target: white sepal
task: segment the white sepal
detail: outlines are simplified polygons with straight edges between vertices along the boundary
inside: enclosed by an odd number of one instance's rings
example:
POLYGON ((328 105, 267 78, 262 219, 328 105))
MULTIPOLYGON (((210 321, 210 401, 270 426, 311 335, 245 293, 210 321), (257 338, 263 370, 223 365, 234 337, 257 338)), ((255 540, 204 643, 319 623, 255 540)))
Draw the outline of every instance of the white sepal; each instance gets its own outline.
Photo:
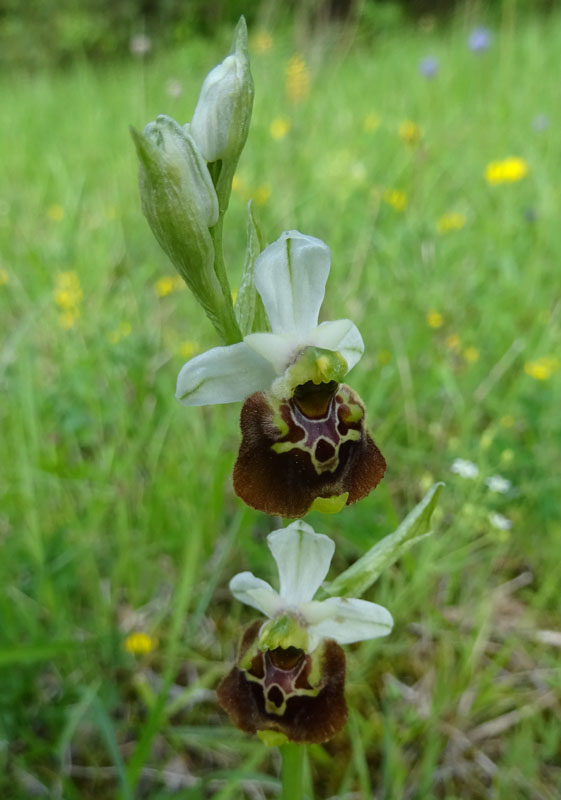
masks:
POLYGON ((259 610, 266 616, 272 618, 281 607, 281 600, 279 596, 266 581, 258 578, 250 572, 246 571, 238 574, 233 577, 229 584, 229 588, 236 599, 243 603, 259 610))
POLYGON ((244 337, 244 341, 251 349, 269 362, 273 367, 277 375, 282 375, 286 369, 291 360, 292 355, 295 349, 295 343, 286 336, 278 334, 262 332, 250 334, 244 337))
POLYGON ((308 631, 313 637, 330 638, 341 644, 347 644, 388 635, 393 627, 393 618, 389 611, 380 605, 359 599, 334 597, 321 602, 313 602, 301 607, 301 611, 308 623, 308 631))
POLYGON ((325 287, 330 268, 331 253, 329 247, 319 239, 302 234, 297 231, 283 232, 277 241, 267 247, 258 257, 255 264, 255 284, 264 304, 273 333, 296 335, 304 343, 307 334, 317 326, 319 312, 325 293, 325 287))
POLYGON ((280 582, 280 596, 286 605, 292 607, 311 601, 315 593, 327 575, 335 547, 334 542, 328 537, 322 534, 316 534, 306 522, 298 521, 286 527, 272 533, 267 538, 269 548, 277 564, 280 582))
POLYGON ((190 360, 182 367, 177 380, 176 398, 185 405, 207 405, 242 401, 255 392, 269 389, 275 377, 275 372, 271 365, 244 343, 240 342, 226 347, 217 347, 203 353, 190 360))

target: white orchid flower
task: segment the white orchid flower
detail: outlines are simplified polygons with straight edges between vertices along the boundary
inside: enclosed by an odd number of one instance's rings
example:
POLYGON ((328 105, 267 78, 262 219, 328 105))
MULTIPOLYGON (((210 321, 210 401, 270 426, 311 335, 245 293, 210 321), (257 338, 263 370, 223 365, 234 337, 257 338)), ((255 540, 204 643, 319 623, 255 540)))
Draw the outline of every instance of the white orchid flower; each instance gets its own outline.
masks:
POLYGON ((309 379, 322 372, 328 382, 334 372, 343 377, 358 361, 364 352, 363 338, 352 321, 345 319, 317 324, 330 267, 331 254, 329 247, 319 239, 289 230, 259 255, 255 264, 255 285, 263 301, 272 331, 247 335, 242 342, 225 347, 217 347, 199 355, 185 364, 178 376, 176 398, 186 405, 205 405, 241 401, 257 391, 273 391, 277 396, 284 394, 282 380, 287 370, 297 362, 308 347, 339 354, 345 363, 319 355, 309 379))
MULTIPOLYGON (((322 601, 312 600, 328 572, 335 546, 329 537, 316 533, 306 522, 298 521, 269 535, 267 539, 269 548, 278 567, 280 586, 278 593, 270 584, 248 572, 238 573, 230 582, 230 589, 237 600, 260 611, 272 620, 287 616, 295 618, 297 627, 305 631, 307 639, 302 649, 311 654, 323 639, 332 639, 342 645, 388 635, 393 628, 393 619, 389 611, 380 605, 359 599, 332 597, 322 601)), ((266 626, 261 630, 260 640, 274 636, 274 626, 266 626)))
POLYGON ((256 258, 254 273, 256 287, 263 301, 272 331, 248 334, 240 343, 209 350, 185 364, 178 377, 176 397, 186 405, 197 405, 244 401, 240 422, 243 438, 234 472, 234 490, 247 504, 260 510, 288 518, 302 517, 312 506, 331 513, 366 496, 381 480, 385 471, 385 460, 367 431, 364 405, 356 393, 340 381, 362 356, 364 346, 358 328, 348 319, 317 323, 330 267, 330 250, 321 240, 289 230, 256 258))
POLYGON ((257 609, 271 619, 262 624, 257 619, 243 634, 234 666, 217 688, 218 700, 237 726, 247 732, 265 734, 270 731, 296 742, 324 742, 344 728, 347 717, 345 698, 345 655, 340 645, 388 635, 393 625, 392 616, 384 607, 358 599, 332 597, 323 601, 315 601, 313 597, 327 574, 335 546, 328 537, 316 533, 305 522, 296 522, 268 535, 268 544, 279 570, 280 586, 278 593, 266 582, 247 572, 236 575, 230 583, 231 591, 238 600, 257 609))

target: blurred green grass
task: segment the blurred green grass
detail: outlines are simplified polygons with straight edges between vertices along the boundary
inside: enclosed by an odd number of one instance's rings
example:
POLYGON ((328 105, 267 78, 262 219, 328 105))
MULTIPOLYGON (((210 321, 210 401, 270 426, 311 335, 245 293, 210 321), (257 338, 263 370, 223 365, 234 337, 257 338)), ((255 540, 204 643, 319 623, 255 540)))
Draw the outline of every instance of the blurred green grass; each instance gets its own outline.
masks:
MULTIPOLYGON (((435 538, 421 544, 371 590, 369 597, 389 607, 397 623, 391 638, 348 648, 348 697, 353 716, 345 733, 326 746, 312 746, 310 767, 318 797, 558 797, 561 774, 560 670, 559 657, 561 370, 540 381, 527 374, 525 364, 560 354, 559 222, 560 118, 555 66, 561 46, 561 15, 499 29, 488 52, 474 55, 466 46, 467 30, 460 18, 446 30, 405 29, 367 46, 358 39, 345 51, 330 40, 311 42, 305 57, 311 91, 297 104, 286 97, 285 70, 294 52, 287 38, 274 33, 270 50, 252 53, 256 93, 254 120, 225 226, 234 287, 243 263, 246 201, 252 195, 269 242, 290 227, 325 239, 334 252, 324 318, 353 317, 365 338, 366 355, 349 378, 367 405, 372 431, 389 464, 385 480, 370 498, 332 518, 312 515, 309 522, 338 541, 333 575, 394 527, 434 479, 447 481, 435 538), (488 162, 510 156, 525 158, 530 173, 518 183, 489 187, 483 176, 488 162), (473 460, 481 472, 474 481, 451 474, 450 466, 457 457, 473 460), (450 211, 465 214, 465 227, 440 235, 436 221, 450 211), (507 495, 490 493, 483 480, 497 472, 513 481, 507 495), (440 59, 440 72, 430 81, 418 73, 418 62, 429 53, 440 59), (422 127, 420 141, 407 145, 397 133, 405 119, 422 127), (387 202, 389 188, 405 192, 407 206, 400 212, 387 202), (507 516, 513 529, 501 532, 488 521, 492 511, 507 516), (288 129, 283 139, 272 138, 270 125, 281 118, 288 129), (541 132, 533 127, 539 113, 550 122, 541 132)), ((223 43, 175 50, 156 60, 95 69, 84 63, 66 73, 3 77, 1 90, 9 126, 0 128, 4 198, 0 204, 1 347, 0 584, 0 794, 6 798, 176 797, 190 798, 263 796, 276 790, 276 754, 233 730, 210 692, 232 657, 240 625, 251 617, 228 597, 227 581, 242 568, 273 578, 264 539, 275 523, 241 505, 232 492, 230 475, 239 439, 236 406, 186 409, 173 398, 176 374, 189 352, 214 345, 213 332, 187 291, 165 291, 157 281, 172 272, 141 215, 128 124, 140 127, 161 112, 189 120, 203 75, 223 56, 223 43), (76 272, 83 295, 79 317, 68 330, 54 296, 61 273, 76 272), (158 641, 153 653, 135 658, 122 645, 130 630, 144 630, 158 641), (169 81, 180 81, 180 97, 170 95, 169 81)))

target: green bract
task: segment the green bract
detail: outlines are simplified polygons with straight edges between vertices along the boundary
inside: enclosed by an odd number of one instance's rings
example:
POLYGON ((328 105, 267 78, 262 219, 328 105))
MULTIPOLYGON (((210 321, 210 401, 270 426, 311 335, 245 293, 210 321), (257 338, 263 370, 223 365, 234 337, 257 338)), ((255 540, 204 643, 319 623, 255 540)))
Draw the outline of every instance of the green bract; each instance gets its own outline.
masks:
POLYGON ((439 494, 444 485, 440 482, 431 487, 425 496, 406 517, 395 531, 378 542, 350 567, 324 588, 329 595, 336 596, 361 595, 373 584, 384 571, 421 539, 431 534, 430 525, 432 514, 436 506, 439 494))

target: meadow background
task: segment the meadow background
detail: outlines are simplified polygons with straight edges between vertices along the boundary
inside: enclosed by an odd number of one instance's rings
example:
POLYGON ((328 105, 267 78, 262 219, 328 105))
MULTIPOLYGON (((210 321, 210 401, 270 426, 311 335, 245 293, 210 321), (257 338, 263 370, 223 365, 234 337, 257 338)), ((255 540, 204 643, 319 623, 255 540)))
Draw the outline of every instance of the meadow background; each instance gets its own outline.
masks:
MULTIPOLYGON (((311 35, 298 24, 267 25, 256 16, 250 32, 256 95, 253 122, 226 220, 226 250, 235 287, 244 261, 246 203, 251 197, 269 242, 290 227, 323 238, 333 250, 333 266, 323 310, 325 319, 352 317, 363 334, 367 352, 348 380, 366 403, 372 432, 388 463, 386 478, 369 498, 334 517, 309 516, 314 528, 337 539, 333 576, 394 527, 436 479, 446 481, 431 538, 421 543, 377 582, 366 597, 390 608, 397 624, 389 638, 347 647, 349 725, 333 742, 309 747, 308 795, 320 798, 527 798, 561 798, 561 537, 559 503, 561 377, 560 94, 561 11, 531 15, 525 5, 506 2, 488 18, 479 4, 440 16, 369 26, 327 24, 311 35), (491 29, 489 47, 476 53, 467 46, 471 30, 482 23, 491 29), (490 162, 521 158, 488 172, 490 162)), ((174 400, 176 374, 186 358, 216 344, 213 330, 153 238, 140 210, 135 153, 128 132, 163 112, 189 121, 203 77, 228 49, 232 27, 225 24, 212 38, 198 36, 107 62, 76 57, 64 68, 12 68, 0 77, 5 124, 0 128, 2 195, 0 202, 0 440, 0 796, 7 799, 262 798, 278 794, 279 753, 236 731, 216 703, 213 689, 232 661, 239 630, 253 615, 229 597, 228 580, 243 569, 276 580, 264 539, 277 522, 242 505, 232 492, 231 473, 239 440, 237 405, 186 409, 174 400)))

